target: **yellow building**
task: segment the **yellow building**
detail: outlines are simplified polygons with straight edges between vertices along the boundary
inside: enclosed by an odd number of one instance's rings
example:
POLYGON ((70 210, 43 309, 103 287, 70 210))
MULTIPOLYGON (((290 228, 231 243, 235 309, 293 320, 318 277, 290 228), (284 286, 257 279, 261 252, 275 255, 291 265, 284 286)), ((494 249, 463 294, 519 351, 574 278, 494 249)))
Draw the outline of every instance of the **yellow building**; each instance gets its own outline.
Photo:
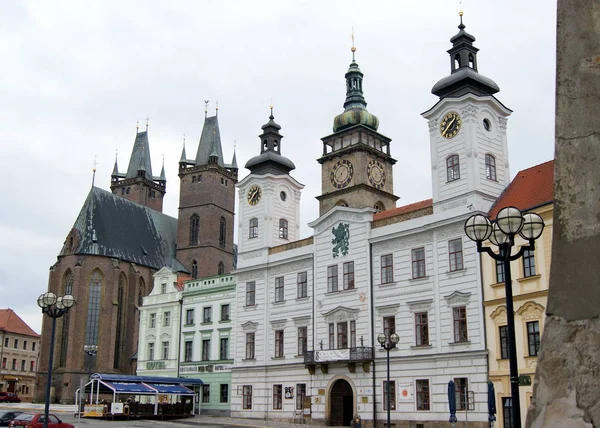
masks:
MULTIPOLYGON (((554 161, 550 161, 519 172, 495 203, 489 213, 490 219, 494 220, 499 210, 508 206, 515 206, 523 212, 535 212, 543 218, 545 226, 542 236, 535 241, 535 252, 526 251, 522 258, 511 262, 512 289, 513 295, 518 367, 520 378, 520 392, 521 416, 523 425, 532 398, 533 380, 536 368, 545 314, 548 292, 550 268, 553 221, 553 207, 554 161)), ((510 416, 512 405, 510 384, 508 335, 503 262, 497 262, 486 254, 481 254, 487 347, 489 352, 489 378, 495 385, 497 416, 497 427, 511 427, 510 416)), ((513 254, 522 246, 529 243, 517 235, 513 250, 513 254)))

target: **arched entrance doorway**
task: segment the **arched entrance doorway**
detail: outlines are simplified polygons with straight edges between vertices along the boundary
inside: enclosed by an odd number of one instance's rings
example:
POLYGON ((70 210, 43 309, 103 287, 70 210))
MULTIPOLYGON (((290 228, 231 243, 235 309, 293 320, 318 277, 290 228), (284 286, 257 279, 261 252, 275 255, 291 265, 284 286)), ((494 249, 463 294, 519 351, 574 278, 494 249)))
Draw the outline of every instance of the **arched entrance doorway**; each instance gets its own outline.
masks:
POLYGON ((336 381, 331 389, 330 396, 330 424, 333 426, 350 426, 353 416, 354 400, 352 387, 350 385, 345 379, 340 379, 336 381))

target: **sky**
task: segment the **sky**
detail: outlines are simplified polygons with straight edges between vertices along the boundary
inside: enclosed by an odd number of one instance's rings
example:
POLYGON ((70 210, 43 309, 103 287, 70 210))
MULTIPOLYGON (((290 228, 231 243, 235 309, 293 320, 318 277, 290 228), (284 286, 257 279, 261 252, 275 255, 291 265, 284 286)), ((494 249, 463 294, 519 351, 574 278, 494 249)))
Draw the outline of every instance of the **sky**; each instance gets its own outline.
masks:
POLYGON ((167 180, 164 213, 176 217, 179 194, 178 164, 185 135, 188 157, 196 151, 203 124, 205 100, 209 100, 209 116, 215 113, 216 101, 225 162, 229 163, 236 149, 240 180, 249 172, 242 166, 260 151, 261 126, 267 122, 271 102, 282 133, 281 152, 297 165, 291 175, 304 185, 301 206, 302 238, 313 234, 307 223, 319 217, 316 196, 321 193, 320 166, 316 161, 322 152, 321 138, 332 133, 333 117, 342 112, 345 95, 344 75, 351 61, 352 31, 356 48, 356 60, 364 74, 363 88, 369 111, 380 118, 379 132, 391 138, 391 154, 398 161, 394 168, 394 190, 400 206, 432 197, 428 122, 419 115, 434 105, 438 98, 430 93, 434 84, 450 73, 449 40, 458 30, 459 10, 463 9, 465 30, 477 38, 479 72, 495 81, 501 89, 496 98, 513 111, 507 126, 511 174, 554 158, 556 0, 455 0, 400 1, 396 0, 260 0, 134 1, 0 1, 0 170, 3 174, 0 219, 0 308, 11 308, 39 333, 43 316, 35 301, 48 287, 48 273, 92 186, 92 168, 96 164, 95 185, 108 190, 116 154, 121 172, 126 171, 136 132, 136 120, 144 130, 148 119, 153 174, 158 175, 164 159, 167 180))

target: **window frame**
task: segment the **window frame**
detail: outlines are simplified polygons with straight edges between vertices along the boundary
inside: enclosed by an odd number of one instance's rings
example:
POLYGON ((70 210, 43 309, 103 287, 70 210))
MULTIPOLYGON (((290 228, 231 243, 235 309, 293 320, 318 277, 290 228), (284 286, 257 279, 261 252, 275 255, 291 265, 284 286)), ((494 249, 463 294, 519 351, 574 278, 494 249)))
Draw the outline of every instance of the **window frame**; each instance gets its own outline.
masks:
POLYGON ((454 378, 455 387, 456 407, 456 411, 463 411, 467 409, 468 405, 468 378, 464 377, 459 378, 454 378))
POLYGON ((282 239, 288 240, 288 222, 287 220, 283 218, 279 220, 279 238, 282 239))
POLYGON ((220 403, 228 403, 229 401, 229 384, 220 384, 220 403))
POLYGON ((150 313, 149 316, 149 328, 156 328, 156 313, 150 313))
POLYGON ((304 406, 303 404, 304 400, 304 397, 306 397, 306 384, 304 383, 297 383, 296 386, 295 408, 297 410, 303 410, 304 406))
POLYGON ((280 330, 275 330, 275 344, 274 349, 275 353, 274 357, 277 358, 283 358, 284 356, 284 330, 282 329, 278 329, 280 330))
POLYGON ((198 245, 199 243, 200 218, 198 214, 193 214, 190 218, 189 241, 189 245, 198 245))
POLYGON ((307 273, 308 272, 304 271, 302 272, 298 272, 297 277, 297 298, 306 298, 307 296, 307 273))
POLYGON ((462 238, 459 237, 448 241, 449 270, 451 272, 459 271, 464 269, 463 247, 462 242, 462 238), (459 244, 459 248, 453 246, 459 244))
POLYGON ((186 324, 184 325, 194 325, 194 318, 195 313, 194 312, 194 308, 189 308, 191 309, 186 309, 186 324))
POLYGON ((452 307, 453 325, 454 343, 464 343, 469 342, 468 335, 467 308, 465 306, 452 307))
POLYGON ((258 218, 254 217, 249 220, 249 232, 248 239, 251 239, 258 238, 258 218))
POLYGON ((448 183, 459 180, 460 178, 460 159, 458 154, 452 154, 446 158, 446 162, 447 182, 448 183))
POLYGON ((338 266, 336 265, 331 265, 327 267, 327 291, 328 293, 337 292, 338 290, 338 266))
POLYGON ((280 303, 285 301, 284 296, 284 278, 285 277, 281 276, 275 278, 274 294, 274 302, 276 303, 280 303))
POLYGON ((396 410, 396 384, 395 380, 390 380, 388 385, 388 380, 383 380, 383 397, 382 395, 383 403, 383 410, 388 410, 388 403, 387 398, 389 392, 390 394, 390 410, 396 410), (388 387, 389 384, 389 389, 388 387))
POLYGON ((495 271, 496 277, 496 283, 500 284, 505 282, 505 274, 504 261, 502 260, 495 260, 495 265, 496 273, 495 271))
POLYGON ((254 360, 255 358, 255 332, 246 332, 245 353, 245 359, 248 360, 254 360))
POLYGON ((202 357, 201 361, 210 361, 211 347, 211 340, 209 339, 202 339, 202 357))
POLYGON ((393 261, 393 254, 391 253, 389 254, 381 255, 380 259, 381 267, 380 265, 381 277, 381 284, 390 284, 394 282, 393 261))
POLYGON ((203 324, 210 323, 212 323, 212 306, 207 306, 203 307, 203 324))
POLYGON ((343 262, 343 289, 346 290, 354 289, 355 288, 354 265, 354 261, 343 262))
POLYGON ((297 328, 298 340, 298 356, 302 356, 307 352, 308 346, 308 327, 306 326, 301 326, 297 328))
POLYGON ((541 335, 540 337, 540 325, 539 320, 534 320, 526 322, 527 335, 528 351, 528 355, 531 357, 539 355, 541 335), (530 326, 534 328, 530 330, 530 326))
POLYGON ((414 312, 415 328, 415 346, 429 346, 429 328, 428 330, 429 322, 428 311, 414 312))
POLYGON ((184 341, 184 362, 192 362, 193 360, 193 340, 188 340, 184 341))
POLYGON ((431 393, 429 379, 415 379, 416 397, 416 411, 431 411, 431 393))
POLYGON ((498 326, 499 350, 500 348, 500 359, 508 359, 510 354, 509 352, 508 325, 498 326))
POLYGON ((532 250, 525 250, 522 256, 523 270, 523 275, 525 278, 535 276, 537 275, 536 271, 535 258, 535 252, 532 250))
POLYGON ((163 316, 163 327, 169 327, 171 318, 170 315, 171 312, 169 311, 164 311, 163 316))
POLYGON ((154 354, 155 349, 154 342, 148 342, 147 349, 148 354, 147 355, 147 360, 150 361, 154 361, 155 353, 154 354))
POLYGON ((425 247, 419 247, 411 250, 411 259, 412 275, 412 279, 424 278, 427 276, 426 269, 426 264, 425 247))
POLYGON ((210 403, 210 384, 203 384, 202 387, 202 403, 210 403))
POLYGON ((243 385, 242 388, 242 408, 245 410, 251 410, 252 408, 252 385, 243 385))
POLYGON ((226 246, 226 220, 222 215, 220 219, 219 230, 219 245, 222 249, 226 246))
POLYGON ((162 358, 163 360, 167 360, 169 359, 170 347, 170 342, 166 341, 163 341, 162 344, 162 358))
POLYGON ((494 155, 488 153, 488 154, 485 155, 485 165, 486 179, 493 181, 497 181, 496 166, 496 159, 494 155))
POLYGON ((275 384, 273 385, 272 396, 273 400, 272 405, 273 410, 282 410, 283 406, 283 385, 281 384, 275 384))
POLYGON ((221 337, 220 340, 219 355, 219 359, 222 360, 228 360, 229 358, 229 338, 227 337, 221 337))
POLYGON ((255 294, 256 292, 256 283, 255 281, 251 281, 246 283, 246 305, 244 306, 256 306, 255 294))
POLYGON ((230 321, 230 304, 222 304, 221 307, 221 321, 230 321))

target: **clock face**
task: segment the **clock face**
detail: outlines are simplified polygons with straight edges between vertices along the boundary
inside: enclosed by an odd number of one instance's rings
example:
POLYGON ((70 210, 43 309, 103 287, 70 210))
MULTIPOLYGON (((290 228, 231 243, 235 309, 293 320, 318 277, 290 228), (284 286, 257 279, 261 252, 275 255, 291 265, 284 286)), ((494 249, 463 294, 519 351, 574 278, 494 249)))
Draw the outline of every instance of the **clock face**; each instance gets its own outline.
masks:
POLYGON ((440 124, 440 132, 443 137, 449 139, 453 138, 459 131, 461 127, 461 119, 459 114, 455 112, 451 112, 446 114, 442 120, 440 124))
POLYGON ((347 160, 339 160, 333 167, 330 173, 330 180, 333 186, 337 188, 343 188, 347 186, 350 182, 353 176, 353 166, 351 162, 347 160))
POLYGON ((260 200, 262 193, 262 192, 261 188, 257 185, 252 185, 248 191, 247 196, 247 200, 250 205, 256 205, 260 200))
POLYGON ((368 164, 367 171, 369 180, 372 186, 378 189, 382 189, 385 184, 386 176, 385 171, 381 163, 375 160, 371 160, 368 164))

